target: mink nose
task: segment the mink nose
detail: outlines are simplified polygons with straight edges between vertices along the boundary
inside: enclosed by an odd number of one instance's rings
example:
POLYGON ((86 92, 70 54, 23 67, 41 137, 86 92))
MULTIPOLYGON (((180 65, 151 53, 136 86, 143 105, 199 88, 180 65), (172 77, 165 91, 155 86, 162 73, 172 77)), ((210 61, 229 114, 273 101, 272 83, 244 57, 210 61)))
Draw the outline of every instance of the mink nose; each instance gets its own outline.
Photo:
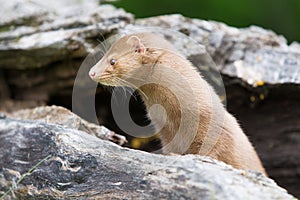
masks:
POLYGON ((96 74, 94 71, 90 70, 89 75, 90 77, 94 77, 96 74))

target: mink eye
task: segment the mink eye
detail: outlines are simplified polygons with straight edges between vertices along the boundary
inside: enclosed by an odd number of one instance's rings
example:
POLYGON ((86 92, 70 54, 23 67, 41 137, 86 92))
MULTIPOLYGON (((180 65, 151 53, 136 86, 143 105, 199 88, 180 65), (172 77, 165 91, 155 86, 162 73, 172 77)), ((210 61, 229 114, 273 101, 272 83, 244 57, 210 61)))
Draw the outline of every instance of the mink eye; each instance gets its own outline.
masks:
POLYGON ((111 65, 115 65, 117 61, 116 59, 111 59, 110 62, 111 65))

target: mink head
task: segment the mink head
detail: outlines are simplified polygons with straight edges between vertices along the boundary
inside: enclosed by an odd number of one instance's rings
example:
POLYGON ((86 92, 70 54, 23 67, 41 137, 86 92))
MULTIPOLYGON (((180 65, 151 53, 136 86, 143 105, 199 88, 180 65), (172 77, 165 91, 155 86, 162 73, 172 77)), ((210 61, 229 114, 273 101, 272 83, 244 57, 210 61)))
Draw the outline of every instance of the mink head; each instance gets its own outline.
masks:
POLYGON ((125 36, 120 39, 112 45, 112 46, 106 53, 99 62, 94 65, 89 72, 89 76, 95 81, 100 83, 104 85, 115 86, 125 86, 132 87, 134 80, 141 80, 150 73, 147 69, 151 69, 151 66, 155 65, 158 60, 160 55, 163 50, 173 48, 169 43, 160 36, 150 33, 139 33, 125 36))

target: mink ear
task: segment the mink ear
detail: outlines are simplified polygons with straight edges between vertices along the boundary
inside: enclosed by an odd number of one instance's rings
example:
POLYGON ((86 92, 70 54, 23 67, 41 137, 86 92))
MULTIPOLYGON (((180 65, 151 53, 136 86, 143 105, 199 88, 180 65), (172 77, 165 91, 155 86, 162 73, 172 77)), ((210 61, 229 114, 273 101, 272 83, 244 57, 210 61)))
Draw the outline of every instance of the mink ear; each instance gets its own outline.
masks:
POLYGON ((133 47, 135 51, 135 52, 139 52, 140 53, 145 54, 146 50, 145 46, 142 43, 140 39, 136 36, 131 36, 127 41, 127 43, 133 47))

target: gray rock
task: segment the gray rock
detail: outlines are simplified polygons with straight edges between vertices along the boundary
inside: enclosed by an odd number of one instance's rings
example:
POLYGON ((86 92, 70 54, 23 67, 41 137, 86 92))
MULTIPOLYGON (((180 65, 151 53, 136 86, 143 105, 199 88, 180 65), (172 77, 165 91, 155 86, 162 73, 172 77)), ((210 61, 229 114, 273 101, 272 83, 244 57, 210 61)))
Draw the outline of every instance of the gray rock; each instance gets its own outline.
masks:
MULTIPOLYGON (((7 70, 3 81, 8 83, 8 87, 13 86, 15 88, 14 92, 8 91, 6 96, 14 96, 18 99, 23 99, 39 101, 48 101, 51 95, 66 88, 72 88, 77 71, 84 57, 95 51, 94 49, 105 36, 124 26, 133 20, 133 16, 125 12, 121 9, 117 9, 109 5, 98 6, 98 1, 75 1, 71 0, 61 3, 50 1, 33 1, 15 0, 6 5, 5 9, 5 13, 10 13, 0 24, 2 31, 0 31, 0 69, 7 70), (12 15, 17 10, 20 14, 12 15)), ((0 75, 0 83, 3 79, 0 75)))
POLYGON ((5 199, 74 199, 84 199, 88 197, 94 199, 210 199, 271 199, 295 199, 284 190, 276 185, 274 181, 258 173, 248 172, 234 169, 226 164, 207 158, 195 155, 179 156, 167 156, 151 154, 144 152, 123 148, 106 141, 101 140, 84 132, 64 127, 60 125, 49 124, 41 122, 16 120, 7 118, 0 120, 0 161, 0 195, 7 191, 5 199))
MULTIPOLYGON (((220 22, 208 21, 197 19, 192 19, 186 18, 180 15, 169 15, 136 20, 136 24, 144 26, 155 26, 168 28, 182 32, 186 34, 201 44, 205 45, 209 53, 217 65, 221 73, 234 77, 238 77, 250 85, 256 87, 261 81, 270 84, 276 84, 289 83, 300 84, 300 50, 299 43, 295 42, 289 46, 285 38, 277 35, 272 31, 263 29, 256 26, 240 29, 228 26, 220 22)), ((188 57, 195 56, 191 50, 187 55, 188 57)), ((184 44, 178 44, 182 46, 184 44)))
POLYGON ((101 139, 105 140, 109 140, 114 142, 120 145, 122 145, 127 142, 125 137, 117 134, 103 126, 98 126, 92 123, 87 122, 87 121, 82 119, 70 111, 65 108, 57 106, 43 106, 41 107, 37 107, 33 109, 25 109, 10 113, 7 113, 7 116, 17 119, 28 120, 36 120, 48 123, 61 125, 66 127, 78 130, 84 131, 101 139))
MULTIPOLYGON (((132 15, 121 10, 108 5, 98 6, 96 1, 92 1, 88 3, 81 3, 69 0, 66 4, 72 5, 67 10, 64 2, 59 5, 45 2, 41 4, 34 1, 30 3, 19 0, 6 5, 5 9, 6 17, 0 21, 0 27, 10 27, 8 30, 0 32, 0 68, 26 69, 31 68, 42 67, 61 60, 65 57, 72 58, 84 57, 89 53, 93 52, 93 49, 97 43, 89 38, 99 38, 125 26, 129 23, 134 21, 132 15), (13 11, 17 8, 20 14, 12 15, 13 11), (14 59, 17 52, 19 59, 14 59), (47 7, 44 5, 52 5, 47 7)), ((281 36, 277 36, 274 32, 265 30, 259 27, 253 26, 249 28, 239 29, 227 26, 221 23, 196 19, 189 19, 179 15, 170 15, 136 20, 135 24, 145 26, 155 26, 169 28, 183 32, 198 42, 205 45, 209 53, 217 64, 222 73, 228 75, 240 78, 249 84, 255 86, 261 81, 271 84, 290 83, 300 83, 300 60, 299 55, 300 49, 299 44, 295 43, 289 47, 285 38, 281 36)), ((189 56, 194 56, 192 50, 186 51, 186 43, 178 43, 178 47, 183 46, 183 52, 189 56)))
MULTIPOLYGON (((276 35, 274 32, 253 26, 248 28, 240 29, 228 26, 217 22, 186 18, 180 15, 161 16, 135 20, 132 14, 108 5, 98 5, 97 1, 85 1, 69 0, 63 1, 13 0, 9 1, 0 0, 1 5, 0 34, 0 110, 10 112, 21 108, 54 103, 71 107, 72 89, 77 72, 83 60, 89 53, 94 52, 94 47, 103 39, 118 31, 138 27, 155 26, 169 28, 180 31, 206 47, 206 49, 194 49, 188 41, 176 41, 173 37, 168 37, 174 45, 195 64, 203 65, 202 72, 209 71, 210 79, 215 80, 212 66, 216 63, 216 68, 220 70, 226 87, 228 107, 230 111, 236 115, 255 146, 270 176, 294 194, 299 196, 300 143, 299 136, 300 127, 299 122, 300 110, 298 109, 300 97, 299 88, 299 58, 300 46, 298 41, 288 45, 284 37, 276 35), (214 62, 209 58, 206 54, 210 54, 214 62)), ((69 118, 68 114, 57 112, 59 120, 73 126, 69 128, 79 129, 96 135, 98 129, 83 129, 87 125, 73 116, 69 118)), ((16 112, 13 117, 33 119, 41 118, 45 120, 50 112, 47 107, 34 110, 16 112)), ((107 98, 104 94, 97 103, 102 114, 100 120, 104 122, 109 120, 107 98)), ((90 90, 85 88, 83 98, 89 98, 90 90)), ((139 119, 144 119, 144 113, 134 113, 139 119)), ((51 116, 52 123, 60 121, 51 116)), ((78 107, 84 109, 84 100, 78 107)), ((101 87, 98 91, 100 95, 104 93, 101 87)))
POLYGON ((27 1, 18 0, 16 1, 11 1, 7 6, 3 1, 2 5, 6 5, 5 9, 5 13, 9 13, 0 23, 0 27, 8 27, 0 32, 0 68, 19 69, 26 69, 42 67, 54 62, 62 60, 66 57, 71 58, 85 57, 89 53, 91 53, 98 42, 95 40, 89 41, 89 38, 98 38, 102 40, 104 35, 111 33, 112 31, 123 27, 133 20, 133 16, 125 12, 121 9, 117 9, 109 5, 98 6, 98 1, 77 1, 71 0, 61 3, 50 1, 32 1, 28 3, 27 1), (13 15, 17 11, 22 14, 13 15), (18 56, 16 60, 16 53, 18 56))

